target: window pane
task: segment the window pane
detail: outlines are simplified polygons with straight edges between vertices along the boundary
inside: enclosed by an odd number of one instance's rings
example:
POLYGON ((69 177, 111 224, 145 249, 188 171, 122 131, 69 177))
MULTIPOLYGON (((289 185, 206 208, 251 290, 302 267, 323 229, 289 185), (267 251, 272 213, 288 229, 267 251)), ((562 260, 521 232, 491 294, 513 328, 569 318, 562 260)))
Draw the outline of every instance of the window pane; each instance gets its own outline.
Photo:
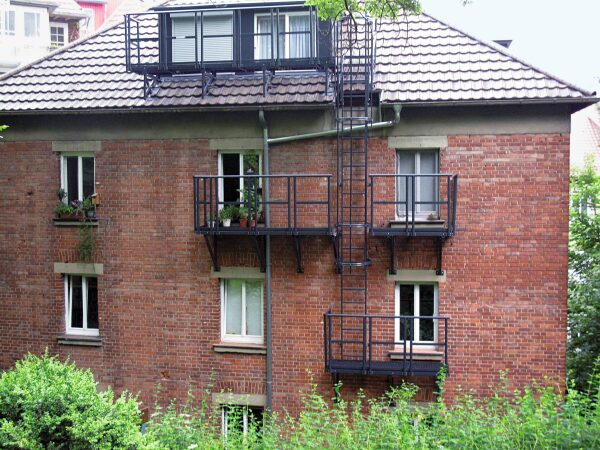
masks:
POLYGON ((83 328, 83 307, 82 284, 82 276, 72 276, 70 277, 72 293, 71 300, 71 328, 83 328))
POLYGON ((83 157, 82 160, 83 191, 83 197, 84 199, 90 196, 95 193, 94 178, 94 157, 83 157))
MULTIPOLYGON (((172 52, 172 61, 176 63, 179 62, 193 62, 196 57, 196 49, 194 36, 196 36, 194 29, 194 16, 185 16, 183 17, 172 14, 172 36, 176 39, 173 39, 171 48, 172 52)), ((201 57, 200 52, 201 52, 200 45, 198 45, 198 60, 201 57)), ((200 34, 200 20, 198 17, 198 37, 200 34)))
MULTIPOLYGON (((240 154, 222 154, 222 165, 223 175, 229 175, 240 176, 240 154)), ((240 182, 239 178, 225 178, 223 181, 224 202, 238 202, 240 195, 237 189, 240 189, 240 182)))
MULTIPOLYGON (((411 201, 412 203, 412 179, 409 177, 397 177, 397 193, 399 202, 404 202, 408 201, 408 209, 405 204, 398 204, 398 214, 401 215, 405 214, 407 210, 412 211, 411 201), (408 199, 407 196, 407 191, 408 193, 408 199)), ((415 152, 411 151, 398 151, 398 161, 397 174, 415 174, 415 152)))
POLYGON ((262 336, 262 303, 261 294, 262 282, 258 281, 246 281, 246 331, 247 335, 258 336, 262 336))
MULTIPOLYGON (((434 285, 420 285, 420 316, 432 316, 435 314, 434 299, 434 285)), ((420 335, 419 339, 422 341, 434 341, 434 319, 420 319, 419 324, 420 335)))
POLYGON ((229 433, 236 434, 241 434, 245 431, 244 428, 244 408, 240 406, 231 405, 229 406, 224 406, 223 408, 225 425, 226 435, 229 435, 229 433))
MULTIPOLYGON (((280 53, 282 58, 284 56, 285 42, 285 35, 279 34, 285 32, 285 15, 281 14, 278 23, 278 29, 273 31, 273 35, 258 36, 258 40, 257 59, 268 59, 277 58, 280 53), (271 51, 272 43, 277 43, 273 51, 271 51)), ((257 33, 271 33, 271 25, 272 21, 270 15, 266 16, 257 16, 257 33)), ((273 21, 277 20, 274 16, 273 21)))
POLYGON ((231 13, 223 14, 222 13, 216 14, 205 13, 203 20, 203 42, 204 62, 219 61, 229 61, 233 59, 233 17, 231 13))
POLYGON ((261 430, 263 423, 263 409, 259 407, 249 407, 247 412, 248 418, 248 426, 253 427, 257 430, 261 430))
MULTIPOLYGON (((414 285, 400 285, 400 316, 414 316, 414 285)), ((412 319, 400 319, 400 334, 399 339, 404 341, 405 333, 405 324, 407 328, 406 332, 409 340, 412 339, 414 324, 412 319)))
POLYGON ((241 335, 242 329, 242 281, 238 280, 227 280, 226 283, 226 334, 241 335))
POLYGON ((78 187, 78 157, 76 156, 66 157, 67 173, 67 185, 66 189, 68 194, 67 198, 69 203, 75 200, 79 200, 78 187))
MULTIPOLYGON (((422 177, 419 179, 420 185, 420 196, 419 201, 436 201, 437 195, 437 179, 433 177, 422 177)), ((422 151, 420 154, 420 174, 434 174, 438 173, 437 166, 437 152, 429 151, 422 151)), ((418 209, 420 211, 436 211, 437 209, 436 205, 430 204, 421 204, 418 209)))
POLYGON ((88 292, 87 298, 88 302, 87 307, 87 328, 95 329, 99 329, 98 322, 98 305, 97 282, 97 278, 87 278, 88 292))
POLYGON ((26 37, 38 37, 39 35, 40 16, 38 13, 24 12, 24 28, 26 37))
MULTIPOLYGON (((310 57, 310 33, 306 33, 302 34, 289 34, 290 48, 290 52, 289 54, 290 58, 306 58, 310 57)), ((301 15, 299 16, 290 16, 289 20, 290 30, 291 33, 296 32, 310 31, 310 23, 308 15, 301 15)))

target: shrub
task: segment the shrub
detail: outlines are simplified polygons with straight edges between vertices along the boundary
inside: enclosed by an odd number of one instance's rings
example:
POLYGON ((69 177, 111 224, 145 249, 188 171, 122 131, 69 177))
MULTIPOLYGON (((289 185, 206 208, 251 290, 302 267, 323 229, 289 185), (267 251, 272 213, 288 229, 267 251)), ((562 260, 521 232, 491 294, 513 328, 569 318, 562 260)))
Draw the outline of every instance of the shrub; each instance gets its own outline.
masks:
POLYGON ((125 393, 116 400, 112 390, 99 393, 91 371, 79 369, 69 362, 62 363, 55 357, 50 357, 47 353, 41 357, 30 354, 16 364, 14 368, 2 374, 0 378, 0 448, 49 449, 138 449, 141 441, 140 416, 137 401, 125 393))

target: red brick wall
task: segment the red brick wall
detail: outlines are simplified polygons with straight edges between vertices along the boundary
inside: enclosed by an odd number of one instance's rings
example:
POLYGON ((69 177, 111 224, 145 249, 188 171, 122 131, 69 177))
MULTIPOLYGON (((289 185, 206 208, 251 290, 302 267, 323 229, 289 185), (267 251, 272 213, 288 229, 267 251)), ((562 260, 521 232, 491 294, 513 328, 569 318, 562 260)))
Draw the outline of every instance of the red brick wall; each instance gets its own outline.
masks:
MULTIPOLYGON (((141 393, 141 399, 150 403, 156 384, 161 383, 163 398, 182 397, 190 384, 195 389, 233 390, 238 393, 265 393, 265 357, 260 355, 221 354, 212 351, 220 336, 219 280, 210 277, 210 260, 203 239, 193 233, 192 175, 216 173, 217 153, 205 140, 173 140, 165 141, 104 141, 96 160, 97 189, 101 196, 95 260, 104 264, 104 275, 98 281, 101 348, 58 346, 56 338, 65 330, 62 276, 53 273, 53 263, 76 258, 77 229, 53 226, 51 219, 59 182, 59 161, 49 142, 0 143, 0 367, 6 368, 28 351, 42 352, 45 347, 73 358, 79 365, 91 367, 103 383, 141 393)), ((447 387, 451 395, 461 388, 485 395, 502 369, 510 369, 510 380, 517 386, 547 375, 563 382, 565 375, 568 177, 568 135, 505 135, 497 136, 449 136, 448 148, 441 149, 441 171, 459 174, 458 234, 446 243, 443 264, 448 280, 439 286, 440 314, 450 316, 450 370, 447 387)), ((274 407, 293 410, 299 405, 299 390, 308 388, 308 369, 327 397, 331 395, 331 378, 323 370, 322 313, 339 302, 339 277, 334 272, 333 248, 329 238, 303 238, 304 274, 297 274, 290 238, 272 238, 274 407)), ((317 140, 271 148, 272 173, 336 173, 335 140, 317 140)), ((386 280, 389 256, 385 241, 374 238, 371 242, 372 267, 369 272, 370 312, 393 313, 394 283, 386 280)), ((407 269, 435 269, 436 260, 432 240, 399 242, 396 266, 407 269)), ((259 266, 250 239, 232 238, 221 245, 221 266, 259 266)), ((396 151, 387 147, 387 139, 372 139, 370 172, 394 172, 396 151)), ((360 387, 373 394, 382 393, 388 380, 345 376, 343 391, 351 392, 360 387)), ((421 379, 422 399, 430 399, 433 391, 433 380, 421 379)))

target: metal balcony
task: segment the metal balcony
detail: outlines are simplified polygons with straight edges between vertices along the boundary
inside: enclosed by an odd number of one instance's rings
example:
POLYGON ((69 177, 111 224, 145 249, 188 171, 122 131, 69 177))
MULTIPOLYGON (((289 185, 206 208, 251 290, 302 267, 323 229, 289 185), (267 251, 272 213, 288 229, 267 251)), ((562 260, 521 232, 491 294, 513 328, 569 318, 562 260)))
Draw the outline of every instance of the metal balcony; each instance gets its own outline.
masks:
POLYGON ((370 174, 370 227, 372 236, 394 237, 395 236, 448 238, 455 234, 456 226, 458 176, 449 174, 370 174))
POLYGON ((350 374, 394 376, 436 376, 443 367, 448 368, 448 318, 439 316, 402 316, 335 314, 328 312, 324 316, 324 348, 325 370, 333 375, 350 374), (415 334, 421 333, 425 323, 429 323, 429 340, 415 334))

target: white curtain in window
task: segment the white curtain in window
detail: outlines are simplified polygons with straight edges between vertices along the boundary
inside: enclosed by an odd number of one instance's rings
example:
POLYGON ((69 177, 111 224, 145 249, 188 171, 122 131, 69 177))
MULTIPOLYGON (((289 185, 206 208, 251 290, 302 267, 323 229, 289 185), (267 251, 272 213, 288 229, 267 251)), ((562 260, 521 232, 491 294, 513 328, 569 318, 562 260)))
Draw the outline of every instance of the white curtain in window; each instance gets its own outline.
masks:
POLYGON ((262 336, 262 304, 261 291, 262 281, 246 281, 246 334, 252 336, 262 336))
MULTIPOLYGON (((437 179, 433 177, 424 177, 419 178, 420 187, 419 185, 419 201, 424 202, 432 202, 436 201, 437 187, 437 179)), ((436 152, 430 151, 420 152, 420 174, 437 174, 437 156, 436 152)), ((437 206, 433 204, 425 204, 417 205, 417 211, 422 212, 436 212, 437 206)))
POLYGON ((226 285, 226 334, 238 335, 242 335, 242 281, 238 280, 227 280, 226 285))
MULTIPOLYGON (((289 34, 289 58, 306 58, 310 57, 310 33, 304 33, 302 34, 289 34)), ((293 15, 289 17, 289 33, 310 31, 310 17, 307 15, 293 15)))
POLYGON ((274 35, 272 39, 271 32, 271 15, 266 16, 257 16, 257 33, 268 33, 270 35, 258 36, 258 42, 256 59, 268 59, 277 58, 279 51, 284 57, 285 49, 285 35, 277 35, 285 31, 285 17, 280 14, 279 21, 278 30, 274 30, 274 35), (277 42, 278 39, 279 43, 273 51, 271 51, 271 42, 277 42))

